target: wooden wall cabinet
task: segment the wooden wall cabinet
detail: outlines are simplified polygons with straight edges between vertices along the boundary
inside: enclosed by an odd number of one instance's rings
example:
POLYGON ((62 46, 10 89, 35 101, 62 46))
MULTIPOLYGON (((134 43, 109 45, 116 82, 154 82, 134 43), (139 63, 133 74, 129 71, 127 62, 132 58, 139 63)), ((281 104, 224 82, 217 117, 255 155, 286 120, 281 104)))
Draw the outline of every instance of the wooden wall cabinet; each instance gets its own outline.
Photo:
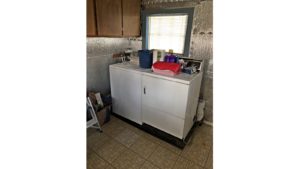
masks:
POLYGON ((87 0, 87 16, 86 14, 87 18, 87 36, 97 36, 96 21, 95 9, 95 5, 94 0, 87 0))
POLYGON ((87 0, 87 10, 91 10, 87 12, 87 19, 94 21, 87 21, 87 36, 93 36, 92 28, 88 28, 92 26, 95 22, 96 32, 95 36, 106 37, 121 37, 140 36, 140 12, 141 0, 87 0), (95 8, 90 7, 89 1, 94 2, 95 8), (94 13, 95 18, 90 17, 91 13, 94 13))
POLYGON ((122 36, 122 11, 121 0, 96 0, 96 13, 97 19, 98 35, 101 36, 122 36))
POLYGON ((123 36, 140 36, 140 14, 141 0, 122 0, 123 15, 123 36))

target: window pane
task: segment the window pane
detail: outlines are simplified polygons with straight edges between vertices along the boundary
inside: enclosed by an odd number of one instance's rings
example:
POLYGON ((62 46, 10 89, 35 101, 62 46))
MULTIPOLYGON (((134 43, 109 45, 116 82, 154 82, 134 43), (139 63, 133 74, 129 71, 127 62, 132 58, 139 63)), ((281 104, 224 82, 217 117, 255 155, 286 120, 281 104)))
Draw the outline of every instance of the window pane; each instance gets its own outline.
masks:
POLYGON ((148 29, 148 49, 163 49, 167 51, 170 49, 173 49, 174 53, 178 53, 183 54, 184 50, 185 35, 186 35, 187 22, 188 16, 186 15, 173 15, 171 16, 152 16, 148 17, 149 26, 148 29))

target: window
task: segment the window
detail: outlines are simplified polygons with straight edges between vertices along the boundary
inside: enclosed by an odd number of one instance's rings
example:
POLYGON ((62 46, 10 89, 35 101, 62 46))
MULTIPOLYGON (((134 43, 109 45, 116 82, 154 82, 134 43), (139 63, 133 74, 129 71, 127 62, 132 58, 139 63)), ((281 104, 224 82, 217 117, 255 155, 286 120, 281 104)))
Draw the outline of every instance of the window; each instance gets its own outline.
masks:
POLYGON ((184 50, 185 35, 186 33, 187 20, 188 16, 186 15, 175 15, 171 16, 150 16, 148 19, 148 48, 151 49, 163 49, 167 51, 172 48, 175 54, 176 53, 183 54, 184 50))
POLYGON ((142 34, 143 38, 143 49, 163 49, 166 51, 172 49, 174 53, 181 54, 188 58, 189 54, 189 47, 191 31, 193 14, 193 8, 182 8, 180 9, 176 9, 143 11, 142 16, 143 22, 142 20, 143 26, 142 34))

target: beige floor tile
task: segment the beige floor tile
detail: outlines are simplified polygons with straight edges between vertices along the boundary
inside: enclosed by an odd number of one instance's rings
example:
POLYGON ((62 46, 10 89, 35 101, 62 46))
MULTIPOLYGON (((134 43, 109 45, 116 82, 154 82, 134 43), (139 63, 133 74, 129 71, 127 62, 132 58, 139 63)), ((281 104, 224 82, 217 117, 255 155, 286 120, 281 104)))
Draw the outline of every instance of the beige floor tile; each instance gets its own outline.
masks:
POLYGON ((115 120, 116 121, 111 121, 107 123, 107 124, 103 126, 103 132, 111 137, 115 138, 120 134, 126 129, 124 126, 120 125, 120 122, 118 122, 115 120))
MULTIPOLYGON (((117 123, 121 126, 128 129, 141 136, 144 134, 142 133, 146 133, 144 131, 126 122, 122 120, 118 119, 117 123)), ((116 118, 115 116, 114 118, 116 118)))
POLYGON ((200 145, 194 144, 190 144, 192 145, 186 145, 182 153, 181 152, 181 157, 182 157, 195 163, 200 166, 204 167, 205 164, 209 154, 210 148, 207 148, 200 145))
POLYGON ((211 148, 208 158, 206 162, 205 167, 207 169, 212 169, 213 167, 213 149, 211 148))
POLYGON ((88 147, 86 149, 87 158, 93 153, 94 153, 92 149, 88 147))
POLYGON ((118 119, 117 123, 118 121, 118 124, 126 128, 127 128, 132 125, 130 124, 129 123, 117 118, 118 119))
POLYGON ((99 133, 95 129, 87 130, 87 154, 88 168, 121 168, 141 168, 146 169, 150 168, 157 169, 179 168, 200 169, 212 169, 213 155, 212 151, 213 137, 213 127, 204 124, 201 126, 195 128, 190 140, 183 150, 164 141, 115 117, 113 115, 111 119, 112 120, 103 126, 103 133, 99 133))
POLYGON ((202 144, 200 145, 208 148, 212 145, 213 139, 212 131, 212 127, 204 124, 201 126, 196 127, 189 141, 188 140, 188 144, 202 144))
POLYGON ((159 147, 153 152, 149 158, 149 161, 160 168, 165 169, 167 169, 172 168, 176 161, 179 156, 175 153, 161 146, 157 146, 159 147))
POLYGON ((155 143, 150 141, 143 137, 141 137, 137 139, 136 142, 134 142, 130 148, 130 149, 138 154, 144 158, 146 158, 147 159, 155 150, 158 146, 159 145, 155 143))
POLYGON ((144 133, 145 135, 145 131, 143 131, 143 130, 136 127, 130 124, 127 124, 126 127, 127 128, 132 131, 141 136, 143 136, 144 133))
POLYGON ((121 154, 117 159, 113 161, 112 165, 117 169, 139 169, 145 161, 145 159, 144 159, 137 154, 130 150, 131 149, 126 149, 125 151, 121 153, 121 154))
POLYGON ((110 139, 106 134, 97 132, 87 138, 87 146, 93 149, 94 150, 101 146, 105 143, 110 139))
POLYGON ((111 163, 113 161, 124 151, 126 147, 120 143, 112 139, 109 139, 107 142, 100 147, 98 147, 95 151, 98 155, 107 161, 111 163))
POLYGON ((200 148, 200 147, 203 148, 209 149, 211 147, 212 143, 212 138, 207 136, 204 136, 202 137, 198 135, 195 135, 198 133, 194 133, 192 134, 196 134, 192 136, 186 145, 186 147, 192 146, 196 146, 200 148))
POLYGON ((107 167, 102 169, 116 169, 111 165, 110 164, 106 166, 107 167))
POLYGON ((135 133, 132 131, 126 128, 126 129, 115 137, 115 139, 127 147, 130 147, 140 136, 135 133))
POLYGON ((212 127, 204 124, 202 126, 196 127, 192 135, 191 139, 185 147, 181 154, 182 157, 193 162, 202 167, 204 167, 208 158, 210 150, 212 146, 212 139, 213 141, 212 134, 212 127))
POLYGON ((213 127, 210 126, 205 124, 200 125, 202 126, 197 126, 195 129, 195 133, 197 133, 197 135, 203 137, 203 136, 206 137, 206 136, 208 137, 212 137, 213 135, 213 127))
POLYGON ((113 115, 111 115, 110 118, 110 122, 117 123, 119 123, 121 120, 113 115))
POLYGON ((95 133, 100 132, 96 130, 98 129, 92 128, 87 128, 86 132, 88 133, 86 134, 87 136, 88 137, 94 134, 95 133))
POLYGON ((149 162, 149 161, 145 161, 141 168, 142 169, 160 169, 149 162))
POLYGON ((110 166, 110 164, 104 160, 99 157, 98 155, 93 152, 92 153, 88 153, 87 158, 87 169, 100 169, 109 168, 110 166))
POLYGON ((158 143, 165 148, 166 148, 171 151, 179 155, 182 153, 183 149, 177 147, 163 140, 160 140, 162 141, 158 143))
POLYGON ((163 143, 160 143, 164 141, 160 139, 155 136, 152 135, 146 132, 144 132, 142 136, 150 141, 160 145, 163 143))
POLYGON ((179 158, 176 162, 173 168, 174 169, 203 169, 203 168, 197 165, 191 161, 188 160, 181 157, 179 157, 179 158))
POLYGON ((147 139, 150 140, 150 141, 160 145, 177 154, 180 155, 182 151, 183 150, 179 148, 159 138, 148 133, 144 132, 142 136, 147 139))

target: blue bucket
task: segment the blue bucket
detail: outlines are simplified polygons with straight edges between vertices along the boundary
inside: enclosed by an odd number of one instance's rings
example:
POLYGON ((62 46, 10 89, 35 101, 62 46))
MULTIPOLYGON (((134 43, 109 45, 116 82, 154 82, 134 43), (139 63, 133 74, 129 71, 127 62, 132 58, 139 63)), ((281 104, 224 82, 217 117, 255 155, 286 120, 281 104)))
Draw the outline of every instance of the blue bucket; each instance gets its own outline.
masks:
POLYGON ((139 64, 141 68, 151 68, 152 66, 153 58, 153 54, 151 50, 139 50, 138 52, 139 60, 139 64))

